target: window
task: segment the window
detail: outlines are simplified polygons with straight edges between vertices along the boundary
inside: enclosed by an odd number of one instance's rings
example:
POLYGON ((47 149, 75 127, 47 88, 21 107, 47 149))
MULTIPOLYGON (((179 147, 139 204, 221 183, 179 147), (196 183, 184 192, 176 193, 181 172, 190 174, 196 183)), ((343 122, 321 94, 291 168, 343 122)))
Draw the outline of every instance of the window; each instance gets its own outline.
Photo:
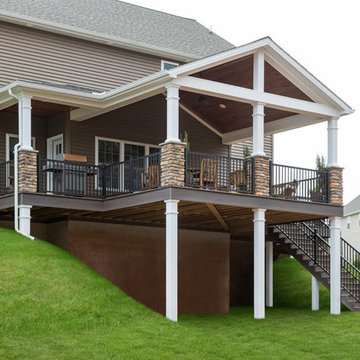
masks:
POLYGON ((351 216, 348 216, 347 219, 347 229, 350 229, 351 225, 351 216))
MULTIPOLYGON (((161 149, 158 147, 144 144, 134 143, 114 139, 100 138, 96 137, 96 152, 95 156, 96 160, 96 165, 100 165, 104 164, 108 165, 125 161, 124 165, 119 167, 112 167, 107 170, 106 177, 106 187, 116 189, 128 189, 131 185, 131 181, 138 183, 142 180, 137 178, 137 175, 141 177, 141 172, 142 168, 140 169, 141 162, 132 162, 131 164, 127 161, 143 157, 150 154, 158 153, 161 149), (129 177, 124 177, 124 173, 129 173, 131 167, 132 172, 135 174, 130 181, 129 177)), ((99 176, 97 183, 102 188, 102 176, 99 176)))
POLYGON ((172 62, 163 60, 161 60, 161 70, 169 70, 178 66, 180 65, 177 63, 172 62))

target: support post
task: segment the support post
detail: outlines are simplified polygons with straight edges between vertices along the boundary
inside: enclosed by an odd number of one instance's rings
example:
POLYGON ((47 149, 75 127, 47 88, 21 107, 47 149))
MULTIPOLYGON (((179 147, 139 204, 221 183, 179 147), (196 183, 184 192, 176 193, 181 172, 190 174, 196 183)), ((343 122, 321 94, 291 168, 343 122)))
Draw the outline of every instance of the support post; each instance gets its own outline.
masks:
POLYGON ((166 206, 166 277, 166 317, 172 321, 176 322, 178 317, 178 204, 179 200, 165 200, 166 206))
MULTIPOLYGON (((253 151, 252 156, 266 156, 264 150, 264 104, 259 102, 253 105, 253 151)), ((264 92, 264 78, 265 74, 264 65, 264 52, 258 52, 254 54, 253 67, 253 89, 260 92, 264 92)))
POLYGON ((313 276, 312 277, 312 311, 318 311, 319 309, 319 283, 317 279, 313 276))
POLYGON ((30 205, 19 205, 19 230, 25 234, 30 235, 31 227, 31 210, 32 206, 30 205))
POLYGON ((268 241, 264 244, 266 244, 266 306, 269 307, 273 307, 273 243, 272 241, 268 241))
POLYGON ((331 118, 328 122, 328 129, 327 127, 328 133, 328 163, 327 168, 339 167, 338 162, 338 118, 331 118))
POLYGON ((254 319, 261 319, 265 318, 265 213, 266 209, 253 209, 254 215, 254 319))
POLYGON ((18 101, 18 111, 19 111, 18 115, 19 129, 18 128, 19 134, 19 142, 21 146, 18 151, 34 151, 31 142, 31 97, 27 96, 21 96, 18 101))
POLYGON ((179 134, 179 86, 175 85, 168 85, 167 88, 167 99, 166 97, 167 103, 167 138, 165 143, 180 143, 179 134))
POLYGON ((340 249, 341 243, 340 239, 341 221, 341 217, 331 217, 330 220, 330 312, 335 315, 340 314, 341 310, 341 254, 340 249))

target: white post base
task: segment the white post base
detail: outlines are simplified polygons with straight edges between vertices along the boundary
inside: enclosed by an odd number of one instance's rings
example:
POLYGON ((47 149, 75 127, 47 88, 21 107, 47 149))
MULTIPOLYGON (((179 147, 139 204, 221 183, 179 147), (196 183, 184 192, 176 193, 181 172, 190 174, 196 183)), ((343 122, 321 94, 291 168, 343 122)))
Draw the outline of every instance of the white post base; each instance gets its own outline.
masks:
POLYGON ((334 217, 330 219, 330 313, 336 315, 340 314, 341 310, 341 279, 340 244, 341 217, 334 217))
POLYGON ((312 277, 312 310, 314 311, 318 311, 319 309, 319 283, 317 279, 313 276, 312 277))
POLYGON ((269 307, 273 307, 273 243, 272 241, 268 241, 265 243, 266 247, 266 306, 269 307))
POLYGON ((165 200, 166 206, 166 277, 166 317, 172 321, 176 322, 178 318, 178 204, 179 200, 165 200))
POLYGON ((261 209, 253 209, 254 215, 254 319, 261 319, 265 318, 265 211, 267 210, 261 209))
POLYGON ((19 230, 24 233, 28 235, 30 235, 31 221, 31 210, 32 206, 30 205, 19 205, 19 230))

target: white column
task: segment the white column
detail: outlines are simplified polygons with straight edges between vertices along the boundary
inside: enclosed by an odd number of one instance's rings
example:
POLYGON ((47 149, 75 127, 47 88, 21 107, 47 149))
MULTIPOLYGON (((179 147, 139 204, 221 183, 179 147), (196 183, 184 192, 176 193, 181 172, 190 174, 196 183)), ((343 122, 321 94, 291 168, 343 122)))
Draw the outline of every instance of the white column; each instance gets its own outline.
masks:
POLYGON ((330 310, 331 314, 340 314, 341 310, 341 257, 340 249, 341 245, 340 237, 341 223, 341 217, 331 217, 330 220, 330 310))
POLYGON ((178 204, 179 200, 165 200, 166 206, 166 277, 166 317, 173 321, 177 321, 178 313, 178 204))
POLYGON ((165 143, 170 142, 176 142, 180 143, 179 134, 179 86, 175 85, 168 85, 167 88, 167 99, 166 97, 167 103, 167 138, 165 143))
POLYGON ((31 215, 31 210, 32 206, 30 205, 19 205, 19 230, 24 233, 28 235, 30 235, 31 215))
POLYGON ((261 209, 253 209, 254 215, 254 319, 261 319, 265 318, 265 211, 267 210, 261 209))
MULTIPOLYGON (((264 147, 264 105, 266 104, 261 103, 257 103, 253 105, 253 151, 252 156, 265 156, 264 147)), ((264 52, 258 52, 254 54, 253 67, 253 89, 263 93, 264 90, 264 78, 265 74, 264 65, 264 52)))
POLYGON ((272 241, 268 241, 264 244, 266 244, 266 306, 269 307, 273 307, 273 243, 272 241))
POLYGON ((18 107, 19 137, 19 141, 21 145, 20 150, 34 151, 31 144, 31 97, 27 96, 21 96, 18 101, 18 107))
POLYGON ((328 133, 328 167, 339 167, 338 160, 338 120, 337 118, 333 118, 329 120, 328 121, 328 129, 327 127, 328 133))
POLYGON ((317 279, 313 276, 312 277, 312 310, 314 311, 318 311, 319 309, 319 283, 317 279))

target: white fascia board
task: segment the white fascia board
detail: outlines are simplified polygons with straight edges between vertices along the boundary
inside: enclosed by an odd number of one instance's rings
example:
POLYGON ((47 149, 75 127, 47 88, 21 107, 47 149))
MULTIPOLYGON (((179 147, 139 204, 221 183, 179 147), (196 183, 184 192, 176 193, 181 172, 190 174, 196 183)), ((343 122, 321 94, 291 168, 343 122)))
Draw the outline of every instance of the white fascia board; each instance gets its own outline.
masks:
MULTIPOLYGON (((276 120, 264 123, 264 135, 270 135, 290 130, 315 124, 320 122, 324 122, 326 119, 300 114, 276 120)), ((242 129, 222 134, 222 143, 225 145, 229 145, 237 143, 240 141, 244 141, 252 138, 252 127, 242 129)))
POLYGON ((329 100, 341 110, 342 115, 352 114, 354 110, 320 81, 292 57, 279 46, 271 40, 265 52, 265 58, 268 63, 274 67, 292 82, 296 86, 316 102, 323 101, 329 102, 329 100), (293 73, 296 69, 297 74, 293 73), (299 74, 301 79, 299 81, 299 74))
POLYGON ((284 96, 262 92, 250 89, 222 83, 188 76, 186 76, 173 80, 173 83, 181 87, 182 90, 193 92, 200 94, 207 95, 229 100, 248 103, 252 104, 257 103, 263 103, 266 107, 299 113, 313 115, 330 118, 333 117, 339 117, 340 115, 339 111, 327 105, 291 98, 284 96))
POLYGON ((185 62, 193 61, 202 57, 180 51, 172 50, 158 46, 143 43, 110 35, 105 35, 95 32, 68 25, 60 24, 50 21, 39 19, 25 15, 21 15, 2 10, 0 12, 0 20, 11 23, 58 34, 72 37, 116 47, 157 56, 185 62))

